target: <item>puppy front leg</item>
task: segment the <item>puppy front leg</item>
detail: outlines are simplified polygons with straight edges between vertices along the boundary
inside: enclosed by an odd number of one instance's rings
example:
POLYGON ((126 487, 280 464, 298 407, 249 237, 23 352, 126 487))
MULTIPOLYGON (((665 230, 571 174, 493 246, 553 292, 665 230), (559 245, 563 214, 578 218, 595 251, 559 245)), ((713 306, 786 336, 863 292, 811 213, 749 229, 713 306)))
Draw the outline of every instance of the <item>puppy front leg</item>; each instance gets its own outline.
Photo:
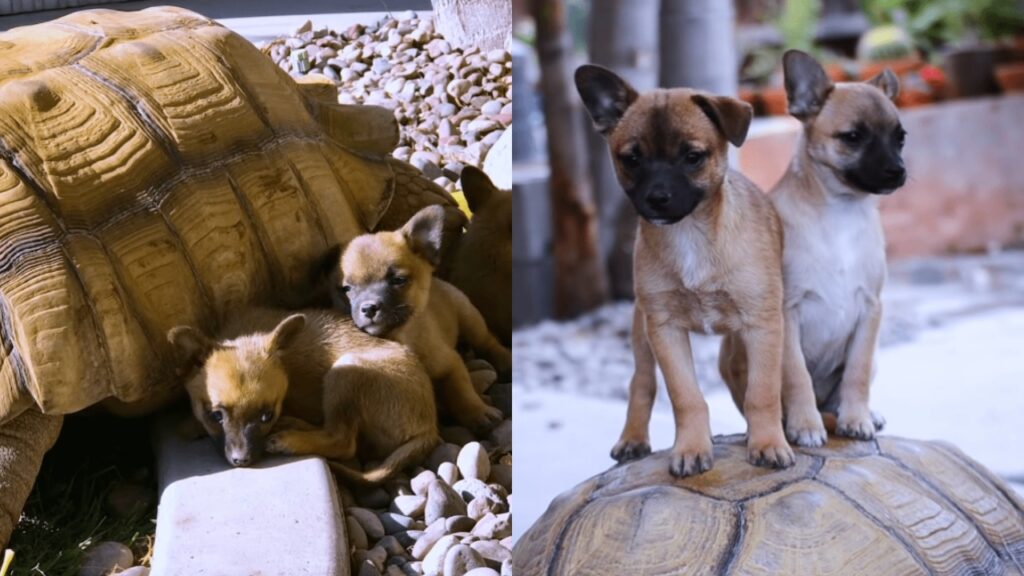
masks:
POLYGON ((632 343, 635 366, 634 374, 630 382, 626 423, 619 440, 612 449, 611 457, 619 462, 623 462, 644 457, 651 452, 649 436, 649 423, 656 392, 655 360, 646 333, 645 319, 640 305, 636 304, 634 309, 632 333, 632 343))
POLYGON ((696 377, 688 332, 668 318, 661 322, 648 315, 645 322, 648 341, 653 349, 654 357, 664 373, 675 419, 676 431, 669 473, 677 477, 696 475, 709 470, 713 464, 713 459, 708 407, 699 388, 696 377))
POLYGON ((481 314, 467 299, 459 311, 459 327, 460 337, 473 351, 478 353, 494 367, 503 383, 510 377, 512 366, 512 352, 500 342, 489 330, 481 314))
POLYGON ((502 421, 503 415, 500 409, 486 404, 474 388, 468 372, 462 358, 453 350, 445 353, 443 360, 446 369, 437 378, 439 384, 441 395, 446 406, 452 414, 460 423, 476 432, 482 432, 489 431, 502 421))
POLYGON ((744 399, 743 410, 748 426, 748 459, 753 465, 776 468, 785 468, 794 464, 794 455, 786 440, 782 427, 782 406, 781 399, 782 377, 783 329, 781 318, 774 325, 750 329, 741 333, 748 355, 747 389, 744 399))
POLYGON ((869 408, 869 392, 873 371, 874 354, 876 347, 882 312, 882 303, 875 299, 870 304, 856 327, 847 356, 845 369, 840 383, 836 433, 838 435, 867 440, 873 439, 877 423, 879 430, 884 422, 879 416, 876 421, 869 408))
POLYGON ((786 310, 784 331, 785 335, 783 365, 782 397, 786 436, 792 442, 800 446, 815 447, 823 445, 827 439, 827 433, 820 413, 817 408, 817 403, 813 387, 813 383, 807 368, 801 345, 798 310, 794 307, 786 310))
POLYGON ((342 461, 354 458, 356 454, 356 439, 354 434, 340 434, 335 431, 323 429, 304 430, 296 429, 287 429, 271 434, 266 440, 266 451, 270 453, 294 455, 311 455, 320 456, 328 459, 342 461))
POLYGON ((284 415, 281 415, 275 423, 273 429, 276 432, 286 430, 316 430, 318 427, 306 421, 296 417, 284 415))

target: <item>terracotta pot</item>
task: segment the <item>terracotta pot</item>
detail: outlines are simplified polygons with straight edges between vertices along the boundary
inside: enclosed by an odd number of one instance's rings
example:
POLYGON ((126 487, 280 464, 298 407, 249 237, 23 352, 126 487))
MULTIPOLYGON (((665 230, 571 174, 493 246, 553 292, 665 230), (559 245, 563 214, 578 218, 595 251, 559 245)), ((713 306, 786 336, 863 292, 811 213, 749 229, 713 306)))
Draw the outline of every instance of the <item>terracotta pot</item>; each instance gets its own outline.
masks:
POLYGON ((834 82, 839 82, 846 81, 850 79, 846 69, 843 64, 836 62, 825 64, 824 68, 828 77, 834 82))
POLYGON ((1019 93, 1024 92, 1024 63, 1009 63, 996 66, 995 71, 995 75, 998 85, 1004 93, 1019 93))
POLYGON ((764 109, 765 114, 771 116, 780 116, 788 114, 788 103, 784 87, 771 87, 763 90, 760 94, 764 109))
POLYGON ((897 106, 901 108, 910 108, 929 104, 935 101, 934 97, 931 93, 919 90, 901 90, 896 101, 897 106))
POLYGON ((738 97, 745 102, 749 103, 753 108, 755 115, 763 115, 763 107, 760 96, 756 90, 741 87, 738 91, 738 97))
POLYGON ((915 56, 901 59, 875 62, 865 62, 861 64, 859 75, 859 79, 863 81, 872 78, 880 73, 887 68, 891 70, 898 76, 902 76, 917 69, 923 65, 922 60, 915 56))

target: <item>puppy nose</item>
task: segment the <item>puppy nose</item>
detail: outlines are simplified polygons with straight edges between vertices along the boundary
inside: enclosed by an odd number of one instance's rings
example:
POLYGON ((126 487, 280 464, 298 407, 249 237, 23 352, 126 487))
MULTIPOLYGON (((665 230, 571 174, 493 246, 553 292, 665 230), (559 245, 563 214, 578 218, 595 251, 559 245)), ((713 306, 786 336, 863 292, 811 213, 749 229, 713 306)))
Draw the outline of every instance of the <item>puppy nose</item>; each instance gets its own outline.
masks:
POLYGON ((233 456, 231 460, 232 465, 237 467, 241 467, 249 465, 251 460, 250 456, 233 456))
POLYGON ((373 319, 379 310, 379 305, 375 303, 367 303, 362 305, 360 309, 362 314, 369 319, 373 319))
POLYGON ((650 191, 652 192, 647 196, 647 201, 650 206, 657 208, 667 205, 671 199, 671 196, 667 189, 661 188, 650 191))
POLYGON ((905 168, 902 166, 892 166, 885 169, 885 174, 888 178, 892 179, 896 179, 901 178, 905 175, 905 168))

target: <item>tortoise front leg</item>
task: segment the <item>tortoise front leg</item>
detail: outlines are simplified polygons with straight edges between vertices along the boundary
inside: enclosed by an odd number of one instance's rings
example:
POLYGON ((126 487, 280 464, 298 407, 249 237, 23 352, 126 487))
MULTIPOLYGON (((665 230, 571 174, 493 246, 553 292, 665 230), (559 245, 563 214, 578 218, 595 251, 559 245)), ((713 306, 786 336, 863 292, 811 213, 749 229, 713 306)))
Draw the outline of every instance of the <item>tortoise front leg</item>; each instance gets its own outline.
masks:
POLYGON ((22 510, 38 474, 44 454, 54 445, 61 428, 63 416, 45 415, 32 408, 0 426, 0 549, 6 545, 20 517, 22 510))

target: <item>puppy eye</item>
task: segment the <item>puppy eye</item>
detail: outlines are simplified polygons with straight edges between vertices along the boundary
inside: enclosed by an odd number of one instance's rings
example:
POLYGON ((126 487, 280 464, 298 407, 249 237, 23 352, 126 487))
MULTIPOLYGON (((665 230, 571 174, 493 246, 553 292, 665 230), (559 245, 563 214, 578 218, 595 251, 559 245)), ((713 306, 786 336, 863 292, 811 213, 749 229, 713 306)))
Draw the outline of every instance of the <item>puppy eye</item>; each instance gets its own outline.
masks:
POLYGON ((224 413, 220 410, 211 410, 209 413, 209 418, 217 423, 221 423, 224 418, 224 413))
POLYGON ((694 166, 698 165, 703 162, 706 157, 706 152, 702 151, 688 151, 684 156, 684 162, 690 166, 694 166))
POLYGON ((394 276, 389 279, 389 284, 396 287, 405 285, 407 281, 407 278, 403 276, 394 276))
POLYGON ((849 130, 851 131, 841 132, 837 136, 845 143, 850 144, 856 144, 860 142, 863 138, 862 133, 856 130, 849 130))
POLYGON ((344 285, 339 287, 339 291, 343 294, 347 294, 351 291, 351 286, 349 285, 344 285))
POLYGON ((638 148, 634 147, 619 155, 620 160, 625 166, 633 167, 640 163, 642 156, 638 148))
POLYGON ((270 423, 273 419, 275 413, 271 410, 264 410, 260 415, 260 422, 265 424, 270 423))
POLYGON ((896 141, 897 145, 901 148, 904 146, 907 133, 905 130, 901 129, 896 133, 896 141))

